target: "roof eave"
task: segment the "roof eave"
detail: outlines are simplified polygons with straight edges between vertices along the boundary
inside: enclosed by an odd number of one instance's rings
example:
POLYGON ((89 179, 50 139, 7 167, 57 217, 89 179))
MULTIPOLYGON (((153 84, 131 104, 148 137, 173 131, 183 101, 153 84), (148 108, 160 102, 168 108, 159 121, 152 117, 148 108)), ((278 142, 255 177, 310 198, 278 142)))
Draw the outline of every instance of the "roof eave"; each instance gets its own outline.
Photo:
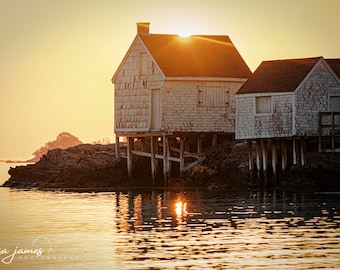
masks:
POLYGON ((247 81, 248 78, 242 78, 224 77, 203 77, 187 76, 175 77, 167 76, 169 77, 165 77, 165 81, 216 81, 235 82, 243 82, 247 81))
POLYGON ((134 45, 137 39, 138 35, 136 35, 134 39, 129 48, 125 54, 123 58, 115 72, 111 80, 112 83, 114 83, 118 75, 118 74, 120 71, 123 64, 127 58, 128 55, 131 49, 134 45))
POLYGON ((139 40, 144 48, 148 53, 150 57, 151 57, 155 64, 157 66, 161 73, 164 79, 165 76, 164 73, 158 64, 155 60, 152 55, 143 41, 140 37, 139 34, 137 34, 134 39, 126 53, 123 59, 118 67, 111 80, 112 83, 114 83, 117 77, 119 72, 120 72, 122 66, 127 58, 129 53, 131 49, 135 44, 137 41, 138 40, 139 40))

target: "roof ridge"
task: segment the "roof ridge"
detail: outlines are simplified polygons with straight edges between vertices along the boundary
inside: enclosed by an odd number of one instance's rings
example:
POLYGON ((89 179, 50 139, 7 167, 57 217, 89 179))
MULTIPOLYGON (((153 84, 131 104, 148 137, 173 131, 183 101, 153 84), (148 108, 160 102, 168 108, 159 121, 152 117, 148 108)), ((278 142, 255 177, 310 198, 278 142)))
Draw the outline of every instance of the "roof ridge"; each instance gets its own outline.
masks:
MULTIPOLYGON (((137 33, 137 35, 144 36, 173 36, 171 37, 176 36, 182 36, 179 34, 173 34, 169 33, 165 34, 157 33, 137 33)), ((199 36, 210 37, 229 37, 229 35, 225 35, 209 34, 193 34, 188 36, 189 37, 199 36)))
POLYGON ((261 62, 283 62, 294 61, 311 60, 315 60, 323 58, 323 56, 318 56, 316 57, 310 57, 298 58, 294 58, 280 59, 264 60, 261 62))

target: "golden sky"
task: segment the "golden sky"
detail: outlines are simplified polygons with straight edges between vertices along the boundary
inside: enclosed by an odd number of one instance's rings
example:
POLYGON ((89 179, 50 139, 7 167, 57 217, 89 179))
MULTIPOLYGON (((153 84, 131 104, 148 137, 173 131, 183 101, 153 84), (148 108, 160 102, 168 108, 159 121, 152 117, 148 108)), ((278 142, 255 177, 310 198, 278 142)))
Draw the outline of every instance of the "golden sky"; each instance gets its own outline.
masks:
POLYGON ((113 141, 113 87, 110 80, 136 34, 136 22, 150 22, 150 33, 180 33, 229 35, 232 40, 252 71, 264 60, 321 56, 328 58, 340 58, 340 0, 334 0, 209 0, 126 0, 122 1, 110 0, 0 0, 0 28, 1 32, 0 53, 0 159, 14 158, 21 159, 30 158, 33 151, 48 141, 54 140, 60 132, 66 131, 76 136, 85 143, 107 137, 113 141))

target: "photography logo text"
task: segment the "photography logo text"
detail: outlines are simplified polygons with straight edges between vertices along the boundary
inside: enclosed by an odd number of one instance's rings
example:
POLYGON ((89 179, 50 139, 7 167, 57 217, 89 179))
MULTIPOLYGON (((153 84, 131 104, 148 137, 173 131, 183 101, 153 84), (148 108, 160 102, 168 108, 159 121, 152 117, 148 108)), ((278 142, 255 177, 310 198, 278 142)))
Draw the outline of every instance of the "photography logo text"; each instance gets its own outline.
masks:
POLYGON ((43 255, 44 251, 43 248, 32 248, 26 249, 28 248, 22 248, 18 246, 15 246, 17 247, 13 250, 11 250, 4 248, 0 248, 1 261, 3 264, 7 264, 7 265, 12 263, 16 257, 21 256, 33 256, 38 258, 43 255))

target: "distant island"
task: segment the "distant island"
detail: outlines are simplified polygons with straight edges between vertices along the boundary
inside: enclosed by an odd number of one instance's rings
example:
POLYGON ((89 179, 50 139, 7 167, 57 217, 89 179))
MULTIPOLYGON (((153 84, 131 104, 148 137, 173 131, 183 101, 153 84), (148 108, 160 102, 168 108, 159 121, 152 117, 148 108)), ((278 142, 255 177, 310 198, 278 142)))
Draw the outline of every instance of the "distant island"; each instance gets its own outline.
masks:
POLYGON ((49 150, 58 149, 65 149, 82 144, 84 143, 78 139, 78 138, 67 132, 62 132, 57 136, 55 140, 47 142, 44 146, 41 147, 32 153, 33 157, 32 159, 28 160, 26 161, 34 163, 40 160, 49 150))
POLYGON ((0 160, 0 162, 11 163, 35 163, 39 161, 44 155, 48 153, 49 150, 58 149, 65 149, 82 144, 83 144, 83 142, 73 135, 67 132, 61 132, 56 138, 55 140, 47 142, 43 146, 36 150, 32 153, 33 156, 34 157, 28 160, 0 160))

